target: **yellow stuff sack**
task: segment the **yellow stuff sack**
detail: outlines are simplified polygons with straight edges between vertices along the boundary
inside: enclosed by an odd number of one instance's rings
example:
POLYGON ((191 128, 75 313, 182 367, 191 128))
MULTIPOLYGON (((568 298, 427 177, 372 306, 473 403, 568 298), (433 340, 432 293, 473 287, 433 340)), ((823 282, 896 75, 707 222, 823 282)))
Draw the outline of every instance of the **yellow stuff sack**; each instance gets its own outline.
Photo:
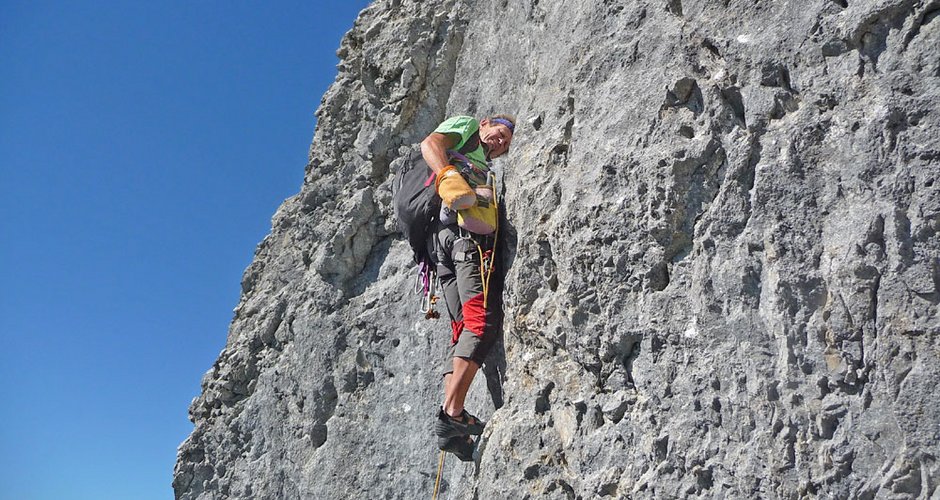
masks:
POLYGON ((496 188, 492 173, 489 173, 487 180, 487 184, 479 186, 475 190, 477 197, 477 202, 475 206, 467 209, 458 210, 457 221, 459 226, 473 233, 483 235, 488 235, 492 234, 496 231, 498 222, 498 207, 496 197, 496 188))

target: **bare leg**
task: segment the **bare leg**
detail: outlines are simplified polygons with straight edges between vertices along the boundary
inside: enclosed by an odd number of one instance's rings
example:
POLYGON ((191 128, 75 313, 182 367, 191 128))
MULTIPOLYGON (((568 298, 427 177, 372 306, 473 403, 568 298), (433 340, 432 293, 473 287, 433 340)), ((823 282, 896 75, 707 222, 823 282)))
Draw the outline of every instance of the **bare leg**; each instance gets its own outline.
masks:
POLYGON ((453 373, 444 377, 444 385, 445 392, 444 409, 445 413, 453 417, 459 416, 464 409, 464 404, 467 393, 480 366, 472 360, 455 356, 453 359, 453 373))

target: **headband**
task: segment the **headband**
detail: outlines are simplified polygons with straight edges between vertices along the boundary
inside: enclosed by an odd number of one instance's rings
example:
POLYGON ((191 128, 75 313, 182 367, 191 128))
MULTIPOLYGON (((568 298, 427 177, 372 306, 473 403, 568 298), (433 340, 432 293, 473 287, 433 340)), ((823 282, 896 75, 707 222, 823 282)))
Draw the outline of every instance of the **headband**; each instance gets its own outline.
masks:
POLYGON ((510 121, 506 119, 500 118, 494 118, 490 120, 491 123, 495 123, 504 125, 509 129, 511 133, 514 133, 514 124, 510 121))

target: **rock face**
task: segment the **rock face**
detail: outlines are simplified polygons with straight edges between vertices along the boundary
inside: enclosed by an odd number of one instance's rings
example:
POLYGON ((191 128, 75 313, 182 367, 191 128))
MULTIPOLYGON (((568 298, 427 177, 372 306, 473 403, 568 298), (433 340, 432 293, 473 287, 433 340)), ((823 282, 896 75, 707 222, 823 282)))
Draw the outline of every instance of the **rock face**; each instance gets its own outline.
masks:
POLYGON ((303 188, 280 207, 247 272, 226 347, 207 374, 190 410, 195 432, 180 447, 173 485, 177 498, 430 498, 439 461, 430 425, 441 398, 438 368, 450 335, 447 320, 427 321, 418 314, 409 249, 394 229, 390 184, 407 151, 448 115, 513 112, 521 118, 511 153, 498 160, 509 224, 502 232, 506 275, 504 341, 472 388, 467 407, 488 420, 477 463, 444 462, 441 498, 581 498, 764 497, 940 498, 940 110, 940 2, 911 0, 703 1, 378 0, 365 10, 341 43, 339 76, 323 99, 303 188))

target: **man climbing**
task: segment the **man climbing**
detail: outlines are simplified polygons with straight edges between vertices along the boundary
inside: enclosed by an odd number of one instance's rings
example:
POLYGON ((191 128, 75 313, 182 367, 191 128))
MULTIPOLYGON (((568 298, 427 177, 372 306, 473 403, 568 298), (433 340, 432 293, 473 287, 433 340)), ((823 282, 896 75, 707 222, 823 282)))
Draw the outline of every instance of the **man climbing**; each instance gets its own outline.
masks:
POLYGON ((428 255, 436 269, 452 327, 451 346, 444 368, 444 400, 434 425, 440 449, 453 453, 464 461, 471 461, 475 444, 470 436, 482 434, 485 423, 463 408, 466 395, 476 374, 496 340, 497 316, 500 310, 499 286, 493 286, 490 282, 496 258, 494 254, 498 225, 498 209, 494 177, 489 168, 489 161, 506 153, 512 140, 515 124, 514 116, 497 115, 480 121, 466 116, 457 116, 444 121, 421 144, 422 157, 435 175, 435 187, 442 203, 440 214, 431 224, 427 244, 428 255))

